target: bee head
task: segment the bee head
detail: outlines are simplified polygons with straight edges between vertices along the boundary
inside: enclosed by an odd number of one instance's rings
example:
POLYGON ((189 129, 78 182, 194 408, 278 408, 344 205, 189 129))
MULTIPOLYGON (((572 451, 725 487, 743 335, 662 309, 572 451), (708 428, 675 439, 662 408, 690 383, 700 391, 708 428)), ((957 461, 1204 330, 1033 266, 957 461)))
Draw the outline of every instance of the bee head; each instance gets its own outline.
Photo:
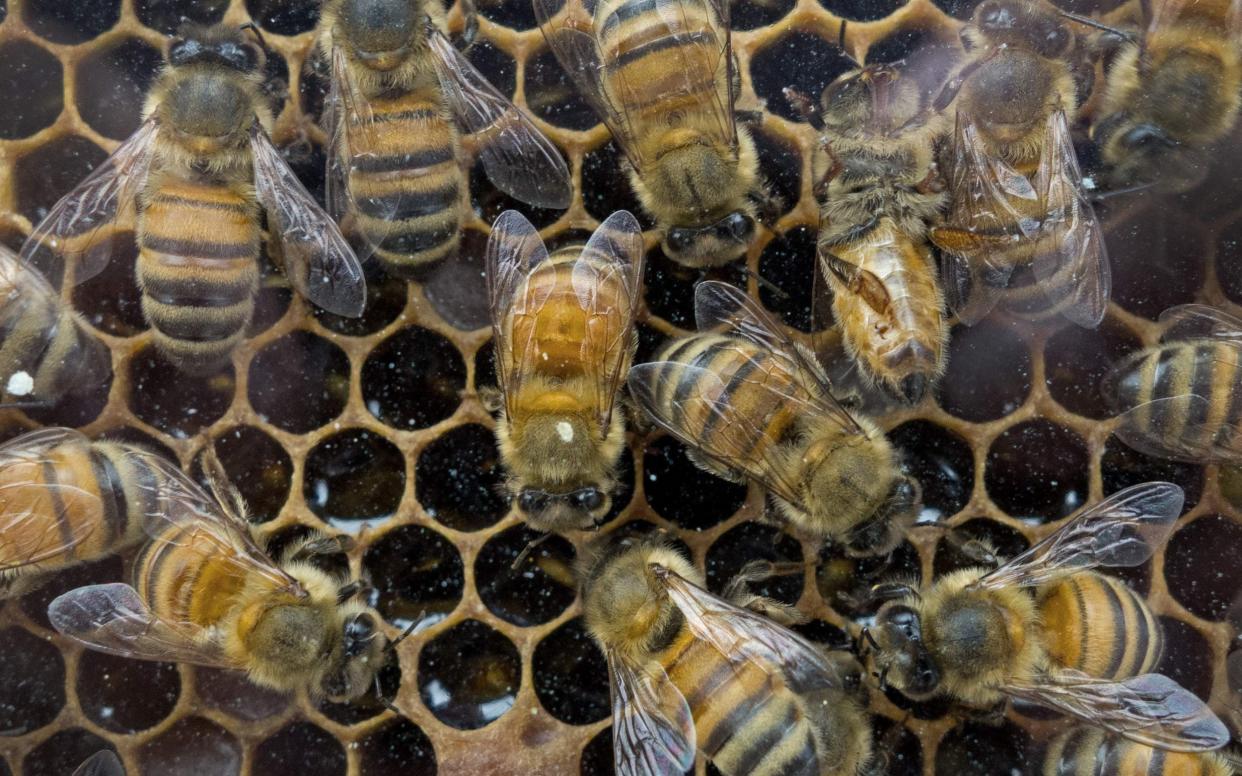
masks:
POLYGON ((941 671, 923 641, 923 624, 919 610, 905 599, 886 603, 877 614, 874 635, 876 646, 876 661, 883 681, 892 684, 905 694, 915 699, 927 698, 935 694, 941 680, 941 671))
POLYGON ((163 124, 174 130, 174 137, 191 152, 206 155, 244 142, 260 108, 261 74, 266 62, 264 50, 251 33, 230 26, 219 25, 211 28, 186 27, 169 45, 167 56, 170 68, 166 89, 156 108, 163 124))
POLYGON ((662 244, 665 254, 675 261, 688 266, 715 266, 740 258, 746 251, 755 234, 756 221, 752 213, 740 210, 732 212, 715 222, 704 226, 673 226, 666 230, 662 244))
POLYGON ((374 614, 366 610, 354 610, 350 608, 340 620, 338 639, 339 656, 335 668, 323 679, 322 690, 330 700, 340 702, 356 699, 373 686, 375 676, 382 666, 386 650, 387 640, 381 630, 374 614))
POLYGON ((1206 177, 1209 167, 1208 158, 1202 151, 1179 142, 1170 135, 1164 127, 1154 123, 1136 121, 1126 112, 1118 112, 1103 118, 1092 131, 1092 138, 1100 147, 1102 156, 1107 167, 1104 177, 1105 189, 1118 189, 1151 184, 1167 193, 1181 193, 1195 187, 1206 177))
POLYGON ((415 0, 342 0, 336 12, 337 24, 341 39, 348 45, 351 54, 368 67, 378 70, 389 70, 402 63, 421 35, 424 15, 421 10, 421 4, 415 0))

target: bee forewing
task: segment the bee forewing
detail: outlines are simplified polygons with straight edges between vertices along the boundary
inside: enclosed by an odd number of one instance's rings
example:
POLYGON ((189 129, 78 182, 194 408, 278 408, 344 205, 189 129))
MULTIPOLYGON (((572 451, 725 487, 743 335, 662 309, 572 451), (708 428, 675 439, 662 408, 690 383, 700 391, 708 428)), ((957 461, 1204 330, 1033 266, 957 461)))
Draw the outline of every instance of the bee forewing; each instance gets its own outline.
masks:
POLYGON ((1207 338, 1233 341, 1242 346, 1242 319, 1222 309, 1202 304, 1186 304, 1170 308, 1161 313, 1158 320, 1165 328, 1164 340, 1187 338, 1207 338))
POLYGON ((659 664, 653 661, 644 666, 637 666, 613 650, 607 650, 612 696, 614 766, 618 776, 670 776, 683 773, 694 765, 696 746, 696 732, 691 711, 685 698, 672 682, 659 664))
POLYGON ((102 750, 86 760, 74 772, 73 776, 125 776, 125 768, 115 753, 109 750, 102 750))
POLYGON ((499 385, 507 400, 516 394, 522 371, 523 352, 530 349, 515 348, 505 322, 507 316, 535 315, 538 309, 531 309, 539 302, 517 295, 531 269, 549 258, 547 249, 534 226, 519 212, 511 210, 501 214, 493 224, 487 245, 484 260, 496 356, 496 368, 499 385))

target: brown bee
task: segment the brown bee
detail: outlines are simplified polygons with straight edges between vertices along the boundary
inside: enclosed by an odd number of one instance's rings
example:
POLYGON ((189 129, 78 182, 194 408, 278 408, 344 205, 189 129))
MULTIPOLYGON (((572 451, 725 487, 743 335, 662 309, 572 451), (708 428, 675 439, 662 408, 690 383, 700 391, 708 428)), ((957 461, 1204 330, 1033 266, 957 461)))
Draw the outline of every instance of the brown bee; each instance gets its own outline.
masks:
POLYGON ((1232 776, 1236 772, 1226 757, 1213 752, 1182 752, 1168 751, 1108 734, 1101 730, 1088 727, 1080 727, 1057 736, 1047 747, 1039 774, 1043 776, 1232 776))

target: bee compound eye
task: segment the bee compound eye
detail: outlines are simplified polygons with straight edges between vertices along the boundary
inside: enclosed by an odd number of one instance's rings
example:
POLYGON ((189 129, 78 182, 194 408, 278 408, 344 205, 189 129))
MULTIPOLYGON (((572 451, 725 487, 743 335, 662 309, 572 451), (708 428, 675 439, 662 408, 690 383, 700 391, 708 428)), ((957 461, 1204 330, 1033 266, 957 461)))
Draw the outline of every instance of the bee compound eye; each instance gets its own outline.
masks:
POLYGON ((730 235, 738 241, 747 241, 754 232, 754 219, 743 213, 734 213, 726 221, 730 235))
POLYGON ((521 492, 518 499, 518 505, 520 510, 525 513, 530 513, 540 511, 547 505, 547 496, 540 492, 532 490, 526 490, 521 492))
POLYGON ((594 511, 603 506, 604 500, 604 495, 599 489, 592 487, 582 489, 575 494, 575 503, 581 508, 587 511, 594 511))
POLYGON ((373 618, 367 614, 359 614, 347 621, 344 636, 346 655, 352 657, 361 654, 369 643, 376 637, 376 625, 373 618))
POLYGON ((693 243, 697 231, 680 227, 670 229, 666 237, 666 243, 669 248, 677 253, 688 249, 693 243))

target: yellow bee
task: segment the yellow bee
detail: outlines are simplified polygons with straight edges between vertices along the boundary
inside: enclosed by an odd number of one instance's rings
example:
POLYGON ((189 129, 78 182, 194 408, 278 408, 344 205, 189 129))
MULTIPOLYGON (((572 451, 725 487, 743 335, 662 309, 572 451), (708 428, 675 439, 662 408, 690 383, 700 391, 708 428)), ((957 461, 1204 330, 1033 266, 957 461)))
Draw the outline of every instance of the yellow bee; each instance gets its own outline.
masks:
POLYGON ((541 207, 567 208, 573 195, 568 168, 556 147, 447 40, 442 6, 423 0, 329 0, 322 9, 317 44, 332 66, 332 84, 324 123, 330 134, 327 177, 329 210, 341 224, 351 223, 367 245, 363 260, 374 251, 388 272, 404 277, 455 252, 469 207, 459 130, 476 136, 483 165, 495 186, 521 201, 541 207))
POLYGON ((120 219, 134 217, 139 251, 137 275, 142 294, 142 308, 158 350, 178 368, 197 375, 214 372, 227 362, 250 322, 259 283, 260 213, 266 213, 269 229, 268 248, 282 262, 287 279, 304 297, 334 314, 359 316, 365 303, 365 283, 358 260, 336 226, 298 180, 269 138, 272 116, 263 88, 264 49, 245 39, 241 30, 220 26, 206 30, 193 29, 169 42, 166 63, 149 95, 140 128, 76 188, 60 200, 33 232, 22 251, 22 259, 31 262, 45 245, 57 249, 70 264, 74 282, 80 283, 100 273, 111 258, 110 243, 94 244, 100 226, 120 219))
POLYGON ((692 267, 722 265, 743 255, 755 238, 756 201, 766 197, 758 170, 758 156, 747 128, 736 125, 734 106, 738 84, 730 40, 729 3, 712 0, 676 0, 665 6, 642 0, 599 0, 590 19, 581 8, 556 0, 534 0, 535 11, 549 45, 582 94, 609 129, 628 161, 628 175, 637 197, 656 222, 667 257, 692 267))
POLYGON ((1176 752, 1164 750, 1107 734, 1103 730, 1081 727, 1058 735, 1047 747, 1039 774, 1043 776, 1233 776, 1235 770, 1224 756, 1210 752, 1176 752))
POLYGON ((692 767, 697 749, 725 776, 856 776, 871 760, 872 734, 864 703, 847 689, 861 668, 851 654, 829 654, 752 609, 766 612, 768 602, 731 583, 731 602, 707 592, 700 572, 665 540, 650 536, 631 540, 608 537, 588 549, 578 564, 584 616, 588 629, 606 656, 612 686, 614 763, 617 776, 682 772, 692 767))
POLYGON ((57 630, 90 648, 136 659, 178 662, 244 671, 254 683, 281 691, 302 691, 340 701, 355 699, 375 685, 389 645, 379 615, 357 598, 364 585, 329 575, 309 562, 314 554, 345 550, 340 540, 312 535, 289 546, 277 562, 264 553, 253 538, 241 498, 229 485, 213 453, 205 458, 212 492, 210 497, 173 465, 156 458, 162 476, 141 482, 143 525, 150 539, 134 563, 134 586, 118 583, 87 586, 64 593, 49 605, 48 618, 57 630))
POLYGON ((599 226, 585 246, 566 246, 549 255, 535 228, 517 211, 506 211, 494 223, 485 258, 501 397, 496 433, 508 476, 507 487, 524 518, 534 527, 549 532, 596 525, 609 512, 619 459, 625 447, 624 417, 613 406, 638 342, 633 320, 638 308, 644 256, 641 230, 635 218, 625 210, 613 214, 599 226))
POLYGON ((985 548, 968 541, 968 552, 986 565, 950 573, 919 592, 899 583, 879 586, 877 595, 894 598, 883 605, 865 639, 872 647, 882 682, 917 700, 942 694, 974 706, 1002 705, 1010 698, 1048 707, 1147 746, 1187 752, 1215 750, 1229 741, 1229 731, 1198 697, 1163 675, 1147 673, 1161 658, 1164 633, 1143 599, 1115 578, 1094 572, 1094 568, 1135 566, 1147 560, 1171 532, 1185 498, 1180 488, 1170 483, 1151 482, 1127 488, 1078 514, 1050 535, 1008 562, 1000 562, 985 548))

